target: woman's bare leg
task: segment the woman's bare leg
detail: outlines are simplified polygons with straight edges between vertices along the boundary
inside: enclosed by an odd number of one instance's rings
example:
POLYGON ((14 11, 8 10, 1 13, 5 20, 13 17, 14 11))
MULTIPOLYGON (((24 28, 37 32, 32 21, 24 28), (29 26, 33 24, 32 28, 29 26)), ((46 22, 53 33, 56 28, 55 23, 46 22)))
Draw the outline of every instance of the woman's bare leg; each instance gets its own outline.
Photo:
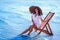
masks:
POLYGON ((21 33, 22 34, 23 34, 29 31, 28 36, 32 31, 32 26, 33 28, 32 24, 28 29, 21 33))
POLYGON ((30 28, 28 35, 30 35, 30 34, 33 30, 33 25, 31 25, 30 28))
POLYGON ((27 29, 20 34, 23 34, 29 31, 29 29, 27 29))

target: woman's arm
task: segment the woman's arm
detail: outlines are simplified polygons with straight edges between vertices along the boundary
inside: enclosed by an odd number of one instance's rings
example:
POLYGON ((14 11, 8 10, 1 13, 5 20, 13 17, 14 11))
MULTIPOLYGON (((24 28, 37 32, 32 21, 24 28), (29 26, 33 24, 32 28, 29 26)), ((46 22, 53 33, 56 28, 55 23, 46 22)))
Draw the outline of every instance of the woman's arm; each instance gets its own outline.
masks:
POLYGON ((35 24, 33 20, 33 15, 31 17, 33 25, 34 24, 35 24))
POLYGON ((42 22, 47 22, 47 20, 45 20, 41 18, 40 18, 42 22))
POLYGON ((41 21, 43 21, 42 17, 41 19, 40 17, 41 21))
POLYGON ((32 23, 35 24, 33 20, 32 18, 32 23))
POLYGON ((41 18, 43 17, 40 17, 40 19, 42 22, 46 22, 47 21, 41 18))

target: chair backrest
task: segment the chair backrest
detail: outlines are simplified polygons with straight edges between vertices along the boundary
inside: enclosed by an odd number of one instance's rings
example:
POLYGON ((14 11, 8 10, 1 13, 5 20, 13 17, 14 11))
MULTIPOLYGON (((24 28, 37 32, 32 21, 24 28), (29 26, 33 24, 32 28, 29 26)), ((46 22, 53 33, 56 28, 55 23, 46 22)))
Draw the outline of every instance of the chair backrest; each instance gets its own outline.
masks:
POLYGON ((49 12, 46 17, 45 17, 43 22, 41 23, 41 27, 39 28, 43 29, 53 16, 55 13, 49 12), (47 22, 44 22, 45 21, 47 22))
POLYGON ((49 12, 45 18, 44 19, 45 21, 48 20, 46 21, 50 20, 55 13, 49 12))

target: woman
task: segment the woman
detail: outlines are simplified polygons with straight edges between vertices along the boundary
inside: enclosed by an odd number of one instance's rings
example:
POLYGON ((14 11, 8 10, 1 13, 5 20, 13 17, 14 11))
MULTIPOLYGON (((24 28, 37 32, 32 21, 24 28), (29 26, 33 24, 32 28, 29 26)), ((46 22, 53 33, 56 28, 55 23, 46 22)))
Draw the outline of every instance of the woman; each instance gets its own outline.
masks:
POLYGON ((30 13, 31 11, 32 17, 31 15, 32 21, 33 24, 27 29, 23 32, 20 34, 23 34, 29 31, 29 32, 28 34, 29 36, 32 31, 34 27, 36 33, 37 30, 41 30, 39 29, 41 25, 42 17, 43 13, 42 15, 42 10, 37 6, 31 6, 29 9, 30 13))

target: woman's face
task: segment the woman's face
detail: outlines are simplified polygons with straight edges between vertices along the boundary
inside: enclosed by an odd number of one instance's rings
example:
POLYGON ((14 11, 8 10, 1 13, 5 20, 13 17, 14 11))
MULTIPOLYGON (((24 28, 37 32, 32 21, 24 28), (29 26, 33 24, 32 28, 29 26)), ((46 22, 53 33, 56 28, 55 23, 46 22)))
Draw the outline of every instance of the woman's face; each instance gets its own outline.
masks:
POLYGON ((35 11, 37 15, 38 13, 38 9, 36 7, 35 11))

